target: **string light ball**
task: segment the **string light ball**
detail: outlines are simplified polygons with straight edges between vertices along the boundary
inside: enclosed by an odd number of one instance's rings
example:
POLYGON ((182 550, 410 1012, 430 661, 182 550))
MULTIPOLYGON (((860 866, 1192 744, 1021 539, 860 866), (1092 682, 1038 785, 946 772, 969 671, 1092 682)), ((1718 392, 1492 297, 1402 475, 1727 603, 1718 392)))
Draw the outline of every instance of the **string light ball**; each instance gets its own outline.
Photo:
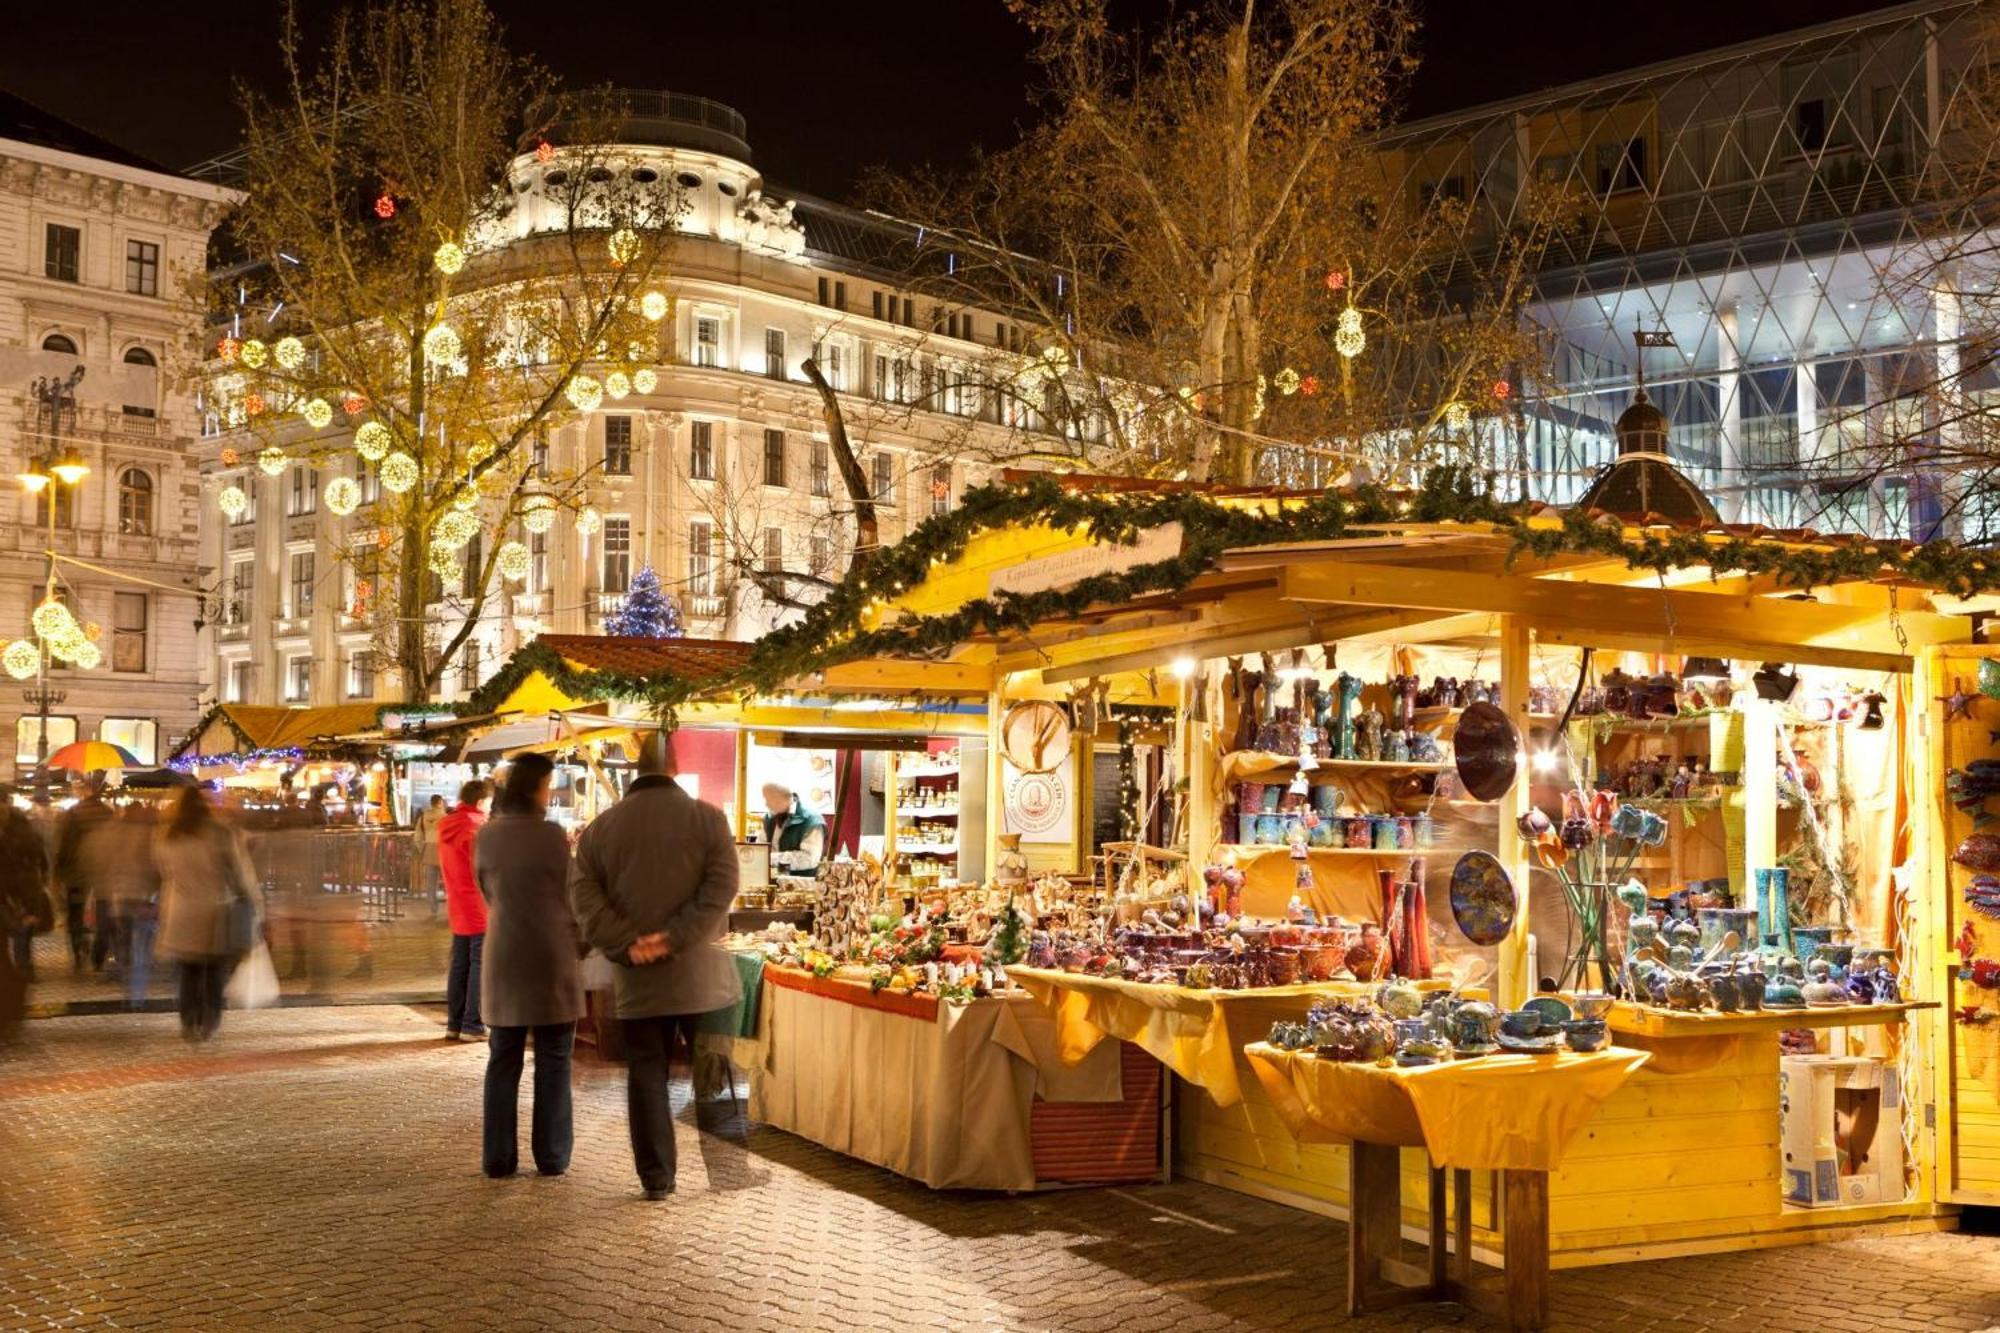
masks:
POLYGON ((534 152, 537 162, 545 164, 553 161, 556 151, 553 145, 548 140, 542 140, 537 143, 534 152))
POLYGON ((588 539, 602 529, 602 516, 594 506, 586 505, 578 513, 576 519, 576 528, 580 536, 588 539))
POLYGON ((557 507, 555 501, 547 495, 530 495, 524 501, 521 508, 522 524, 527 531, 534 534, 543 534, 550 531, 555 521, 557 507))
POLYGON ((263 368, 269 360, 269 350, 264 343, 256 339, 249 339, 241 343, 236 358, 244 365, 253 369, 263 368))
POLYGON ((348 416, 356 416, 366 410, 367 399, 359 393, 350 391, 343 396, 342 403, 342 409, 348 416))
POLYGON ((1346 276, 1343 271, 1336 269, 1328 271, 1324 277, 1324 284, 1329 291, 1342 291, 1346 285, 1346 276))
POLYGON ((640 306, 642 315, 649 321, 658 322, 668 314, 669 304, 668 299, 662 291, 650 290, 642 295, 640 306))
POLYGON ((503 578, 511 582, 525 581, 530 569, 530 552, 526 545, 518 541, 507 541, 496 551, 496 565, 503 578))
POLYGON ((266 411, 267 403, 261 394, 253 392, 246 395, 243 401, 243 408, 246 415, 250 417, 260 416, 266 411))
POLYGON ((257 456, 257 466, 265 475, 276 477, 283 473, 289 460, 284 450, 280 447, 273 445, 262 449, 257 456))
POLYGON ((641 244, 638 234, 630 228, 620 227, 612 232, 606 244, 612 267, 623 268, 639 257, 641 244))
POLYGON ((1300 391, 1302 395, 1309 397, 1316 396, 1320 389, 1320 381, 1316 375, 1308 374, 1302 377, 1300 383, 1300 391))
POLYGON ((1467 431, 1471 427, 1472 417, 1469 405, 1461 401, 1454 401, 1446 405, 1444 413, 1444 423, 1448 431, 1459 433, 1467 431))
POLYGON ((433 253, 433 262, 438 271, 447 276, 455 275, 463 269, 467 258, 464 248, 455 241, 447 240, 439 245, 433 253))
POLYGON ((40 665, 40 648, 33 642, 26 639, 17 639, 7 644, 4 650, 0 650, 0 664, 12 678, 19 680, 34 676, 40 665))
POLYGON ((217 357, 224 362, 235 362, 239 360, 242 343, 234 337, 225 336, 217 342, 217 357))
POLYGON ((70 655, 70 662, 78 668, 86 671, 96 669, 102 662, 101 650, 95 644, 85 641, 70 655))
POLYGON ((459 359, 463 351, 462 341, 457 331, 448 324, 440 323, 429 330, 424 336, 422 345, 425 358, 433 364, 450 363, 459 359))
POLYGON ((50 595, 38 604, 31 616, 31 623, 36 633, 42 638, 52 640, 77 631, 77 626, 69 607, 50 595))
POLYGON ((272 349, 272 354, 279 367, 289 370, 296 370, 305 363, 307 353, 304 343, 295 336, 287 335, 276 342, 272 349))
POLYGON ((1510 383, 1503 379, 1495 382, 1492 388, 1493 397, 1498 400, 1505 400, 1510 397, 1512 391, 1510 383))
POLYGON ((52 655, 64 662, 82 666, 80 659, 90 652, 94 651, 94 647, 79 631, 57 635, 49 640, 49 650, 52 655))
POLYGON ((376 216, 383 220, 389 220, 395 216, 397 209, 396 201, 389 193, 383 193, 374 201, 373 210, 376 216))
POLYGON ((455 550, 435 545, 429 551, 427 564, 432 571, 448 581, 455 580, 462 577, 463 566, 455 550))
POLYGON ((469 465, 476 466, 492 456, 496 446, 491 437, 479 436, 466 446, 466 457, 469 465))
POLYGON ((1361 313, 1356 307, 1349 306, 1341 312, 1336 326, 1335 349, 1343 358, 1351 359, 1359 355, 1365 348, 1366 342, 1361 313))
POLYGON ((381 460, 388 452, 393 444, 393 436, 386 426, 376 421, 369 421, 362 424, 355 433, 354 440, 356 452, 364 459, 372 462, 381 460))
POLYGON ((415 459, 406 453, 397 450, 382 460, 380 467, 380 478, 382 485, 393 493, 405 494, 416 485, 419 478, 419 469, 415 459))
POLYGON ((634 372, 631 378, 632 387, 635 392, 642 394, 651 394, 658 388, 658 374, 650 368, 643 368, 634 372))
POLYGON ((233 467, 239 464, 241 460, 241 456, 238 450, 231 446, 225 446, 219 452, 219 462, 226 467, 233 467))
POLYGON ((621 400, 629 396, 632 390, 631 378, 622 371, 613 371, 604 380, 604 390, 613 400, 621 400))
POLYGON ((101 624, 97 622, 86 622, 83 627, 83 635, 89 641, 95 643, 101 641, 103 630, 101 624))
POLYGON ((453 509, 440 516, 433 527, 433 544, 449 550, 457 550, 467 546, 480 530, 479 521, 473 515, 462 510, 453 509))
POLYGON ((332 406, 322 398, 314 398, 307 401, 300 410, 303 418, 310 427, 316 430, 324 429, 330 425, 334 415, 332 406))
POLYGON ((1279 370, 1273 378, 1273 383, 1281 395, 1292 396, 1298 392, 1301 382, 1301 377, 1298 371, 1290 367, 1286 367, 1279 370))
POLYGON ((338 517, 348 516, 357 509, 361 501, 362 493, 358 483, 351 477, 338 477, 328 483, 323 493, 323 499, 329 511, 338 517))
POLYGON ((603 387, 595 378, 585 375, 578 375, 571 379, 565 389, 566 398, 578 410, 588 412, 596 409, 602 403, 603 387))
POLYGON ((479 492, 476 483, 469 483, 458 490, 451 498, 451 504, 455 510, 468 511, 476 507, 479 499, 479 492))
POLYGON ((223 487, 218 496, 218 507, 225 516, 233 521, 241 517, 249 505, 249 497, 243 489, 234 485, 223 487))

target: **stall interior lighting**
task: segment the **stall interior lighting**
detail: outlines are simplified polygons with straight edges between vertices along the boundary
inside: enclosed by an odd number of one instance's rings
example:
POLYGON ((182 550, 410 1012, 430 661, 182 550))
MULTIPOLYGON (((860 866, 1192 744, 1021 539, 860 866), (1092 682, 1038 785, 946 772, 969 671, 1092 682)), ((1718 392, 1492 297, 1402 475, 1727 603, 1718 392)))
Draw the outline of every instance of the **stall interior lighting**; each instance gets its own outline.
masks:
POLYGON ((1185 681, 1194 675, 1196 668, 1195 660, 1191 657, 1183 656, 1173 660, 1170 669, 1173 675, 1178 679, 1185 681))

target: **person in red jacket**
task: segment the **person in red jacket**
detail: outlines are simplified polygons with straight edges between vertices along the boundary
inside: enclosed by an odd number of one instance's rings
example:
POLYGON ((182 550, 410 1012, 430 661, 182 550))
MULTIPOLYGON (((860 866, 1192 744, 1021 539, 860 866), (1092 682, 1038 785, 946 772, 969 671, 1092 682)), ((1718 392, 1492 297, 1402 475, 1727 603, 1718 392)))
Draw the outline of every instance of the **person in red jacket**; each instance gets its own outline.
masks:
POLYGON ((491 789, 486 781, 474 779, 461 786, 456 807, 442 819, 438 831, 439 862, 452 941, 447 987, 446 1040, 483 1040, 486 1034, 480 1008, 481 960, 487 923, 485 903, 477 885, 474 869, 474 839, 487 819, 485 808, 491 789))

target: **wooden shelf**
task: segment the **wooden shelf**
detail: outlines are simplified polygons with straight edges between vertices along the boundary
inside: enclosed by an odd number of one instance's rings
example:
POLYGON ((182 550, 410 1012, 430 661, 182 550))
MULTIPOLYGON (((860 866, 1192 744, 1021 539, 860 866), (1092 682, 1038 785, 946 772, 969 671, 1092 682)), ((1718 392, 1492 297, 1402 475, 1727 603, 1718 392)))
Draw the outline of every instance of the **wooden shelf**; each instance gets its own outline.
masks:
MULTIPOLYGON (((1463 706, 1448 707, 1438 706, 1427 706, 1414 709, 1412 713, 1412 719, 1414 723, 1432 722, 1460 715, 1464 710, 1463 706)), ((1525 715, 1531 721, 1555 721, 1560 717, 1560 713, 1544 712, 1531 712, 1525 715)))
MULTIPOLYGON (((1366 770, 1387 770, 1411 772, 1439 772, 1452 771, 1455 766, 1451 761, 1422 762, 1416 761, 1315 759, 1313 772, 1324 769, 1366 770)), ((1281 759, 1238 774, 1240 780, 1253 773, 1288 772, 1299 768, 1297 759, 1281 759)))
POLYGON ((1891 1005, 1853 1005, 1788 1009, 1765 1009, 1750 1013, 1695 1012, 1675 1011, 1621 1001, 1614 1005, 1609 1020, 1612 1031, 1642 1036, 1666 1038, 1741 1035, 1791 1030, 1881 1025, 1904 1022, 1910 1012, 1941 1007, 1937 1001, 1907 1002, 1891 1005))
MULTIPOLYGON (((1307 847, 1309 856, 1335 856, 1407 859, 1435 854, 1459 855, 1471 848, 1431 846, 1415 848, 1386 850, 1337 847, 1307 847)), ((1240 859, 1246 857, 1253 859, 1280 853, 1289 855, 1291 849, 1285 844, 1225 844, 1217 844, 1217 850, 1235 855, 1240 859)))

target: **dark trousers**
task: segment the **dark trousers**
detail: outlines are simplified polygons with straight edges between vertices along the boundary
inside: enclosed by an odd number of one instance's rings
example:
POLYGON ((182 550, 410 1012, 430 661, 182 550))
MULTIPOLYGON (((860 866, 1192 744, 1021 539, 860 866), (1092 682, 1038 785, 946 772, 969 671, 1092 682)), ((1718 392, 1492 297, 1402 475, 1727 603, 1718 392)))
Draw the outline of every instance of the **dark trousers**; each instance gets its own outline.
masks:
POLYGON ((90 929, 87 918, 87 892, 82 886, 68 886, 65 891, 67 931, 73 965, 80 969, 88 959, 90 951, 90 929))
POLYGON ((475 935, 453 935, 447 985, 447 1032, 479 1034, 485 1030, 480 1011, 481 966, 484 933, 475 935))
POLYGON ((675 1183, 677 1156, 671 1100, 670 1064, 677 1039, 685 1044, 692 1064, 693 1042, 700 1015, 669 1015, 620 1020, 628 1062, 628 1116, 636 1168, 644 1189, 669 1188, 675 1183))
POLYGON ((573 1146, 571 1062, 575 1023, 530 1026, 493 1026, 488 1030, 489 1056, 484 1085, 484 1125, 482 1165, 487 1176, 511 1176, 518 1168, 518 1094, 526 1042, 532 1032, 534 1051, 534 1074, 532 1087, 531 1152, 537 1169, 544 1174, 560 1174, 566 1170, 573 1146))
POLYGON ((178 1005, 183 1032, 201 1038, 212 1036, 218 1028, 224 1005, 224 989, 232 968, 230 959, 214 958, 180 962, 178 976, 178 1005))

